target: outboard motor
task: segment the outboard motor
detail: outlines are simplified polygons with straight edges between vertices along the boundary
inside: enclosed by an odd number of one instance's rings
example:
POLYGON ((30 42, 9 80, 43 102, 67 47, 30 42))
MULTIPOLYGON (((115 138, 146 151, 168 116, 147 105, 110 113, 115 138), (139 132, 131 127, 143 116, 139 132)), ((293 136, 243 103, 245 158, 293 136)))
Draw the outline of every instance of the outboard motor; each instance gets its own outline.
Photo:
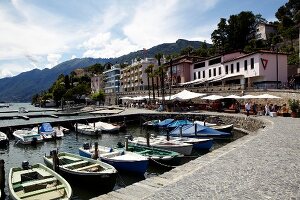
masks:
POLYGON ((27 170, 31 167, 29 167, 29 162, 27 161, 23 161, 22 164, 22 169, 27 170))
POLYGON ((83 146, 84 150, 90 149, 90 147, 89 143, 84 143, 83 146))

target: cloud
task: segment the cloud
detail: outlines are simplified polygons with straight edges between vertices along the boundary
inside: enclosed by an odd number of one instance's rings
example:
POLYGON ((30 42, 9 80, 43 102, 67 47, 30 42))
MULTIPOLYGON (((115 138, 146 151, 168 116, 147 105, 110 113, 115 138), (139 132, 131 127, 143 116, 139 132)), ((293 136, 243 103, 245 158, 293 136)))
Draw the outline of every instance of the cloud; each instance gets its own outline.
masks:
POLYGON ((107 43, 103 44, 101 48, 95 49, 90 49, 86 51, 83 53, 83 57, 103 58, 117 57, 129 53, 129 52, 138 50, 139 48, 138 46, 133 44, 126 38, 124 39, 113 39, 108 41, 107 43))
POLYGON ((72 59, 74 59, 78 57, 76 55, 72 55, 71 58, 72 59))
POLYGON ((13 75, 13 73, 8 69, 4 69, 0 70, 0 78, 8 77, 12 77, 13 75))
POLYGON ((47 61, 50 63, 46 65, 47 68, 51 68, 58 64, 60 59, 61 59, 62 55, 58 54, 48 54, 47 59, 47 61))
POLYGON ((97 48, 101 47, 105 45, 109 42, 109 40, 111 37, 111 33, 109 32, 105 33, 100 33, 84 42, 81 46, 82 47, 87 48, 85 49, 90 49, 97 48))

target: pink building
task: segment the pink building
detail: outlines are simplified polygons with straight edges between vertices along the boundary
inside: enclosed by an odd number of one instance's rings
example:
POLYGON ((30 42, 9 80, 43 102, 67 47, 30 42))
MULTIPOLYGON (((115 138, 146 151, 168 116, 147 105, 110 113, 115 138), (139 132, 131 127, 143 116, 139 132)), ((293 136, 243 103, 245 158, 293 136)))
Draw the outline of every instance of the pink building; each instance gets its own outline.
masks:
POLYGON ((100 75, 95 75, 92 77, 91 78, 91 91, 92 95, 94 93, 100 92, 99 91, 104 89, 104 85, 103 76, 102 74, 100 75))
POLYGON ((287 66, 287 54, 283 53, 278 53, 270 51, 256 51, 248 54, 241 52, 235 52, 217 56, 206 59, 196 62, 191 66, 190 75, 194 80, 187 82, 183 83, 180 85, 197 84, 210 84, 217 85, 240 84, 243 88, 248 87, 256 87, 260 88, 266 85, 273 87, 277 87, 277 82, 283 84, 288 81, 287 66))

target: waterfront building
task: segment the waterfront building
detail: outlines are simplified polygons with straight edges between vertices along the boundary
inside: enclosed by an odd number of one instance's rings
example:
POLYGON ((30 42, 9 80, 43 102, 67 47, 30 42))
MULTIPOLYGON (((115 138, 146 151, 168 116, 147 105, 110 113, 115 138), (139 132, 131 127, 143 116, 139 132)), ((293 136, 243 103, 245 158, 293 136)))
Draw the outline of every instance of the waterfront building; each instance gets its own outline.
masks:
POLYGON ((111 69, 107 70, 103 72, 104 90, 104 91, 106 94, 113 93, 117 93, 121 92, 120 81, 120 76, 121 72, 120 65, 118 64, 116 64, 112 66, 111 69))
POLYGON ((193 64, 193 63, 202 58, 197 56, 184 55, 179 57, 178 57, 171 60, 165 63, 165 65, 167 69, 167 83, 165 84, 169 85, 176 86, 181 84, 182 83, 188 82, 192 80, 193 80, 191 74, 191 67, 193 64))
POLYGON ((286 84, 288 77, 287 70, 287 54, 270 51, 261 51, 251 52, 253 53, 235 52, 229 53, 204 59, 194 63, 191 65, 190 76, 194 79, 191 81, 182 83, 178 85, 206 85, 220 86, 239 85, 241 90, 248 87, 263 88, 277 88, 279 84, 286 84))
POLYGON ((132 64, 128 66, 121 70, 121 74, 120 78, 121 82, 121 87, 123 92, 127 92, 140 91, 146 90, 150 87, 152 86, 152 82, 150 78, 149 85, 148 84, 148 80, 147 82, 148 77, 147 73, 145 73, 146 68, 150 65, 154 65, 153 71, 157 68, 157 60, 154 58, 146 58, 144 59, 135 59, 132 63, 132 64))
POLYGON ((91 93, 93 94, 99 92, 99 91, 104 89, 104 85, 103 74, 99 74, 101 75, 95 75, 91 77, 91 93))

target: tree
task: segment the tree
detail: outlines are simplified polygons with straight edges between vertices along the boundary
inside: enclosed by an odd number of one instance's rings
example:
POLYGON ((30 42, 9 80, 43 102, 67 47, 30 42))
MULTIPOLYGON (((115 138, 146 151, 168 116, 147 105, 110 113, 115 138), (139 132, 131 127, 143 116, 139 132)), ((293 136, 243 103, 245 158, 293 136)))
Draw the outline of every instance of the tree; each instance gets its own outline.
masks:
POLYGON ((152 70, 152 66, 154 65, 150 65, 145 69, 145 73, 147 74, 147 82, 148 88, 149 98, 150 100, 150 78, 152 70))
POLYGON ((189 54, 194 50, 193 47, 189 46, 188 47, 181 49, 180 55, 188 55, 189 54))
POLYGON ((56 103, 57 106, 58 104, 58 103, 61 99, 65 93, 66 91, 65 87, 62 85, 57 83, 57 84, 54 85, 52 93, 53 95, 53 99, 56 103))
POLYGON ((68 75, 67 74, 64 78, 64 82, 66 90, 68 90, 70 87, 70 80, 68 75))
MULTIPOLYGON (((159 96, 159 81, 160 73, 159 68, 157 68, 154 72, 155 78, 156 76, 156 82, 157 86, 158 98, 159 96)), ((163 56, 163 54, 162 53, 158 53, 155 55, 155 59, 156 58, 158 63, 158 67, 160 67, 161 65, 161 59, 163 56)))
POLYGON ((216 48, 223 50, 227 47, 228 41, 228 30, 227 20, 225 18, 221 18, 220 21, 217 26, 219 27, 215 30, 213 32, 211 35, 211 38, 213 43, 216 48))
POLYGON ((105 100, 105 94, 103 90, 98 91, 100 92, 95 93, 92 95, 92 99, 95 101, 104 102, 105 100))

